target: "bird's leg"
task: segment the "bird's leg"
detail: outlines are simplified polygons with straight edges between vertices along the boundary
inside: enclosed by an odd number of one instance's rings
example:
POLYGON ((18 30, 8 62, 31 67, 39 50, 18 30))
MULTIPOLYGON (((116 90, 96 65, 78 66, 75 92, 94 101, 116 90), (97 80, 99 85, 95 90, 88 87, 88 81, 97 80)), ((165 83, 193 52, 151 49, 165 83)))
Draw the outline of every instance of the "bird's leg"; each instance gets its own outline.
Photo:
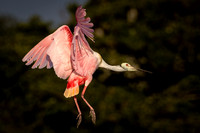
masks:
POLYGON ((77 127, 78 128, 82 120, 82 116, 81 111, 78 104, 77 99, 74 95, 74 99, 79 115, 78 113, 77 120, 78 118, 77 127))
POLYGON ((84 96, 87 86, 84 86, 84 88, 82 92, 81 96, 84 101, 88 106, 90 109, 90 115, 92 119, 92 121, 95 125, 96 121, 96 116, 95 112, 93 108, 87 101, 84 97, 84 96))

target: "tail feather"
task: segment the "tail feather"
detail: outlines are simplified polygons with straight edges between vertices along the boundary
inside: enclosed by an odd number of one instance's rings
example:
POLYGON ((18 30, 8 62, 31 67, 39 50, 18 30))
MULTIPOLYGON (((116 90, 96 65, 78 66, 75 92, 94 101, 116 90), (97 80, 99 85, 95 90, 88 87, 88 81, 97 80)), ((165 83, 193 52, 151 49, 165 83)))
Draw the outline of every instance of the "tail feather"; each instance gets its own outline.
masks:
POLYGON ((66 88, 65 93, 64 91, 64 96, 67 98, 72 97, 78 94, 79 92, 79 87, 77 84, 77 86, 69 88, 66 88))

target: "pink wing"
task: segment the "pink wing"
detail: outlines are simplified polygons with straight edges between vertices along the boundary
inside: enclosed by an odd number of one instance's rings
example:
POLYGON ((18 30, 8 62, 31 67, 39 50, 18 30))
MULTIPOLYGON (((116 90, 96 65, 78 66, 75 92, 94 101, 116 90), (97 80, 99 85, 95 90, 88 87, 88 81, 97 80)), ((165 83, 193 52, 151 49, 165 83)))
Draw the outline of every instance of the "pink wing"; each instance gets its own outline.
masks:
MULTIPOLYGON (((77 25, 80 29, 83 34, 84 34, 93 41, 94 41, 94 36, 93 34, 94 30, 90 28, 93 27, 93 23, 90 23, 90 19, 89 17, 85 18, 86 14, 86 10, 85 12, 86 9, 83 9, 82 6, 79 6, 76 11, 76 17, 77 25)), ((74 35, 76 32, 77 31, 74 31, 74 35)), ((84 42, 87 43, 89 45, 87 42, 88 41, 84 42)))
POLYGON ((31 64, 35 61, 35 62, 32 67, 33 69, 38 67, 38 65, 40 69, 45 67, 50 68, 53 66, 54 70, 58 77, 65 79, 70 75, 72 71, 70 57, 71 52, 69 51, 71 50, 72 34, 69 28, 69 27, 64 25, 59 28, 52 34, 51 34, 45 38, 40 42, 32 49, 28 52, 22 60, 23 62, 27 61, 26 65, 30 65, 31 64))
POLYGON ((77 24, 75 28, 74 29, 74 34, 72 42, 72 46, 71 61, 73 68, 76 72, 77 73, 83 76, 86 76, 90 68, 87 68, 92 65, 93 62, 97 63, 96 62, 96 57, 94 57, 93 52, 88 43, 84 35, 85 35, 93 41, 94 41, 94 36, 93 34, 94 30, 90 28, 93 27, 93 23, 90 23, 90 19, 89 17, 85 18, 86 14, 86 12, 84 8, 83 10, 81 6, 77 8, 76 15, 77 24))
POLYGON ((46 66, 48 67, 46 68, 51 68, 53 65, 49 57, 46 53, 46 52, 48 48, 52 42, 53 41, 52 37, 53 35, 51 34, 45 38, 41 41, 26 54, 22 60, 23 62, 27 61, 26 65, 29 65, 33 63, 33 61, 36 61, 32 67, 32 69, 36 68, 38 65, 40 69, 45 67, 46 66))

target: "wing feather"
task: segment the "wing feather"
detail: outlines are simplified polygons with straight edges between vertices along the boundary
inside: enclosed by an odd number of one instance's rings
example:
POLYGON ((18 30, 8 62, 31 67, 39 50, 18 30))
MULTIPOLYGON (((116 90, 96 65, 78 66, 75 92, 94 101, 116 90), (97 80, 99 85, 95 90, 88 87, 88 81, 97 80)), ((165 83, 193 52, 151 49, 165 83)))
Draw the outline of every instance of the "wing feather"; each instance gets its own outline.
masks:
POLYGON ((55 72, 56 73, 58 77, 65 79, 69 76, 72 70, 71 65, 70 58, 71 50, 72 34, 68 26, 64 25, 59 28, 53 33, 46 37, 41 41, 26 54, 22 60, 24 62, 28 61, 27 62, 26 65, 30 65, 31 64, 35 61, 35 62, 32 67, 32 69, 37 68, 37 67, 40 69, 46 67, 49 69, 49 68, 53 67, 55 72))
POLYGON ((47 52, 50 58, 53 63, 53 65, 55 72, 59 78, 65 79, 71 74, 72 70, 70 55, 71 55, 71 50, 72 34, 68 27, 67 26, 67 30, 65 26, 65 29, 61 29, 58 33, 54 35, 54 40, 50 47, 49 48, 47 52))
MULTIPOLYGON (((79 6, 76 11, 76 17, 77 25, 84 34, 93 41, 94 41, 94 37, 93 34, 94 30, 90 28, 93 27, 93 23, 90 22, 91 19, 89 17, 85 18, 86 14, 85 8, 84 10, 82 7, 83 6, 79 6)), ((79 32, 75 30, 74 33, 75 34, 77 33, 75 32, 79 32)))
POLYGON ((90 22, 90 18, 89 17, 85 18, 86 14, 86 11, 81 6, 77 8, 76 15, 77 24, 74 29, 74 34, 72 42, 71 55, 71 61, 74 71, 79 74, 83 76, 84 76, 88 75, 88 71, 90 74, 96 66, 92 68, 91 67, 94 62, 95 65, 97 60, 95 56, 94 58, 93 52, 88 43, 85 37, 86 36, 94 42, 94 36, 93 34, 94 30, 90 27, 93 27, 93 23, 90 22))
MULTIPOLYGON (((28 61, 27 62, 26 65, 30 65, 31 64, 35 61, 36 61, 33 66, 32 69, 33 67, 33 69, 37 67, 40 63, 41 58, 43 58, 42 56, 45 49, 49 49, 48 48, 52 42, 53 41, 52 38, 52 34, 46 37, 41 41, 26 54, 22 60, 24 62, 28 61)), ((49 66, 50 68, 53 66, 49 66)), ((51 60, 46 60, 49 61, 51 60)), ((51 64, 50 62, 49 64, 51 64)))
MULTIPOLYGON (((37 61, 33 64, 32 69, 36 68, 41 64, 41 60, 46 57, 44 56, 46 49, 46 48, 43 47, 38 53, 38 56, 34 58, 32 58, 32 63, 34 59, 35 60, 37 61)), ((29 62, 29 64, 30 64, 30 63, 29 62)))

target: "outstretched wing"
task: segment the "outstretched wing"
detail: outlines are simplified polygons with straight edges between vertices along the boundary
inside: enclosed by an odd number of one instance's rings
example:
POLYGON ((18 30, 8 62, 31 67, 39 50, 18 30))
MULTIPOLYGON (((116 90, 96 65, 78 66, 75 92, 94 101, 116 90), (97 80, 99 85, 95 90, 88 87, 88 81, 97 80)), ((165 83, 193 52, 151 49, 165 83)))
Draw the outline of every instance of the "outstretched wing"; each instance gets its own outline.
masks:
POLYGON ((85 8, 84 10, 81 6, 77 8, 76 13, 76 18, 77 24, 74 29, 74 34, 72 42, 71 58, 71 62, 74 70, 81 75, 86 75, 87 71, 86 69, 89 63, 91 63, 90 60, 92 56, 93 58, 93 52, 88 43, 85 37, 85 35, 94 42, 94 36, 93 34, 94 30, 92 29, 93 25, 94 24, 90 22, 90 18, 89 17, 85 18, 86 14, 85 8))
POLYGON ((27 62, 26 65, 30 65, 31 64, 35 61, 37 61, 33 64, 32 69, 33 69, 38 67, 39 65, 39 69, 44 68, 46 65, 48 69, 52 67, 53 65, 49 57, 46 53, 46 52, 53 40, 53 36, 51 33, 50 35, 46 37, 42 40, 34 47, 26 54, 22 60, 24 62, 28 61, 27 62))
POLYGON ((71 50, 72 34, 68 26, 64 25, 59 28, 53 33, 48 36, 41 41, 33 48, 28 52, 22 60, 24 62, 28 61, 27 62, 26 65, 30 65, 31 64, 35 61, 35 62, 32 67, 33 69, 38 67, 38 65, 40 69, 45 67, 50 68, 53 66, 54 70, 58 77, 65 79, 70 75, 72 71, 70 58, 71 50))

